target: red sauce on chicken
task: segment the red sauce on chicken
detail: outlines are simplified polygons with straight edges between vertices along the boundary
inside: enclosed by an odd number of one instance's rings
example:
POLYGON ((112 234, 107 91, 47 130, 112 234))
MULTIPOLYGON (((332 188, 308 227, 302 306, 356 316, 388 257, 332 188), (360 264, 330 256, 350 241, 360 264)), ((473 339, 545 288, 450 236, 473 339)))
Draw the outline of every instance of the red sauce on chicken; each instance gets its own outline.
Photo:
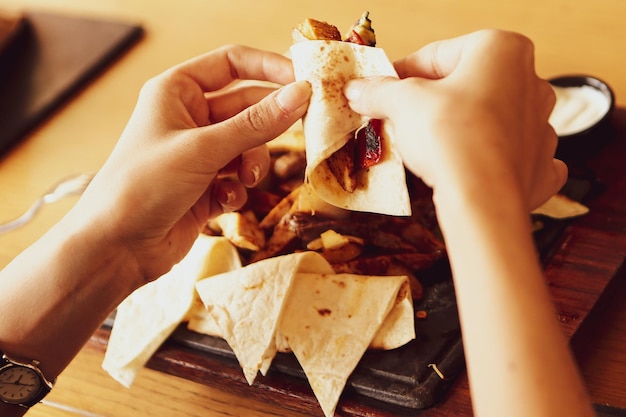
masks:
MULTIPOLYGON (((382 155, 383 140, 381 134, 382 124, 381 120, 371 119, 367 125, 356 133, 355 160, 355 165, 362 169, 366 169, 379 162, 382 155)), ((349 31, 345 41, 361 45, 371 46, 375 46, 376 42, 374 32, 371 26, 371 22, 368 17, 368 12, 365 12, 349 31)))

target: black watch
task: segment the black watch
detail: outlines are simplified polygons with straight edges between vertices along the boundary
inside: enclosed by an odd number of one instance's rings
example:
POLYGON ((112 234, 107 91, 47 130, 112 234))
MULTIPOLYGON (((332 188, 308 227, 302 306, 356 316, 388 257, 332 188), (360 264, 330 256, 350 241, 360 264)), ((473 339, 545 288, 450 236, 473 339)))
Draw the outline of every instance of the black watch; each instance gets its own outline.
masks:
POLYGON ((29 408, 40 402, 52 389, 54 381, 50 381, 46 378, 38 367, 39 361, 33 361, 29 363, 24 363, 10 358, 0 351, 0 401, 9 404, 20 406, 24 408, 29 408))

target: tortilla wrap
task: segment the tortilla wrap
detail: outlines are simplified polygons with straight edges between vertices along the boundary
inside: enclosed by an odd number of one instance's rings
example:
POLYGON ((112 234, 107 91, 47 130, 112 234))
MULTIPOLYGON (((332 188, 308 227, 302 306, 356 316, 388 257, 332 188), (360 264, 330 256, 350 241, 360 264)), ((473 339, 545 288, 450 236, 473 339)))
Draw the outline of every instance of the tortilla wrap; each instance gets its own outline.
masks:
POLYGON ((351 79, 372 76, 398 76, 394 68, 382 49, 348 42, 312 40, 295 43, 290 47, 296 80, 308 80, 312 86, 312 95, 308 110, 303 121, 307 160, 305 178, 311 189, 330 204, 349 210, 394 215, 411 215, 411 209, 402 159, 396 149, 388 123, 382 123, 383 151, 381 161, 372 166, 360 176, 361 185, 353 192, 345 192, 324 161, 353 138, 356 130, 366 125, 369 119, 351 110, 343 93, 344 84, 351 79))
POLYGON ((236 250, 225 238, 200 235, 186 256, 167 273, 158 279, 139 288, 130 295, 117 307, 115 319, 110 335, 102 366, 113 378, 126 387, 131 386, 138 372, 159 347, 188 315, 197 297, 194 284, 200 279, 240 265, 239 256, 236 250))

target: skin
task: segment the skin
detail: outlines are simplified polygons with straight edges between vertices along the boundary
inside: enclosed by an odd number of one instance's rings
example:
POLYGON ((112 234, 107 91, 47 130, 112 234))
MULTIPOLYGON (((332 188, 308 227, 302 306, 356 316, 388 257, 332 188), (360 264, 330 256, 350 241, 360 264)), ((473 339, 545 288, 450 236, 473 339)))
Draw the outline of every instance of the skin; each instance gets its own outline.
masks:
MULTIPOLYGON (((534 249, 528 212, 558 190, 568 176, 564 163, 553 159, 557 139, 547 120, 555 99, 549 85, 535 74, 532 42, 520 35, 497 31, 483 31, 430 45, 395 63, 401 79, 383 78, 350 81, 345 92, 354 111, 390 121, 407 167, 433 187, 437 212, 450 254, 460 313, 474 408, 477 416, 593 416, 580 376, 557 324, 534 249)), ((39 359, 47 376, 58 375, 111 310, 132 291, 169 270, 187 252, 208 218, 243 205, 246 187, 255 185, 267 173, 269 162, 264 143, 284 131, 305 112, 311 90, 307 83, 297 83, 277 92, 261 88, 225 89, 235 79, 267 80, 285 84, 294 81, 291 66, 286 57, 231 45, 183 64, 149 81, 143 88, 135 110, 116 148, 76 206, 53 228, 0 272, 0 316, 14 319, 0 321, 0 349, 15 356, 39 359)), ((24 410, 0 404, 0 415, 19 416, 24 410)))
POLYGON ((405 165, 433 187, 435 205, 450 257, 458 303, 474 411, 476 416, 594 416, 581 378, 559 328, 534 247, 529 212, 557 191, 566 180, 567 168, 561 161, 553 159, 557 138, 547 121, 555 100, 550 85, 535 74, 533 44, 522 35, 489 30, 430 45, 394 64, 401 79, 381 78, 353 81, 347 85, 345 93, 355 111, 391 122, 405 165))
MULTIPOLYGON (((284 131, 303 115, 308 105, 310 86, 305 82, 291 84, 278 91, 257 87, 226 89, 236 79, 265 80, 287 85, 294 80, 291 62, 283 56, 239 46, 227 46, 175 67, 147 82, 141 91, 137 105, 115 149, 74 208, 54 227, 0 272, 0 350, 16 358, 37 358, 45 375, 54 379, 71 360, 108 314, 133 290, 165 273, 187 253, 206 221, 215 215, 241 207, 246 199, 246 188, 256 185, 269 170, 269 154, 264 144, 284 131)), ((0 416, 21 416, 25 409, 0 403, 0 416)))

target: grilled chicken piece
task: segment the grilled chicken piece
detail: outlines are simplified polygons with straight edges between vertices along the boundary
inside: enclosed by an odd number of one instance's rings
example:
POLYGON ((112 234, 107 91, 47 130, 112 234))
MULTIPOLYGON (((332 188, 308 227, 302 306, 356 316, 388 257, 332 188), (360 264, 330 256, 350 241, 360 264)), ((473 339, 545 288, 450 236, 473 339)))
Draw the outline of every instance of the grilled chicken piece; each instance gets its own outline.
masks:
POLYGON ((247 215, 240 212, 231 212, 222 214, 209 221, 208 225, 211 230, 219 232, 230 241, 234 245, 240 248, 254 251, 258 251, 265 246, 265 235, 258 223, 251 213, 247 215))
POLYGON ((342 41, 342 37, 337 27, 328 23, 309 18, 292 30, 292 35, 293 41, 297 42, 309 40, 327 40, 342 41))
POLYGON ((330 170, 344 190, 351 193, 355 191, 358 185, 358 178, 356 174, 354 155, 354 140, 349 140, 345 145, 327 158, 326 162, 330 170))
POLYGON ((291 215, 287 212, 274 228, 272 234, 262 249, 252 254, 248 262, 249 263, 257 262, 264 259, 292 252, 299 247, 299 239, 297 234, 290 226, 288 220, 291 215))

